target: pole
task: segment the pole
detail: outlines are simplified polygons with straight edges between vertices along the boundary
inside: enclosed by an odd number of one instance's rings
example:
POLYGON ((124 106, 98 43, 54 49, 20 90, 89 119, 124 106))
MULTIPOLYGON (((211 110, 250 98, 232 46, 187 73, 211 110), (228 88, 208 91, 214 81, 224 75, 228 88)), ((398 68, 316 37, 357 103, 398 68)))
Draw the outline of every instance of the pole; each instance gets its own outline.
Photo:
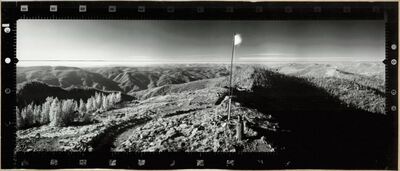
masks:
POLYGON ((241 117, 239 114, 237 123, 236 128, 236 136, 237 140, 241 141, 243 138, 243 122, 241 117))
POLYGON ((230 74, 230 78, 229 82, 230 82, 229 93, 229 97, 228 114, 228 120, 230 120, 231 112, 231 107, 232 91, 232 85, 233 69, 233 62, 235 51, 235 33, 233 34, 232 45, 232 54, 231 59, 230 74))

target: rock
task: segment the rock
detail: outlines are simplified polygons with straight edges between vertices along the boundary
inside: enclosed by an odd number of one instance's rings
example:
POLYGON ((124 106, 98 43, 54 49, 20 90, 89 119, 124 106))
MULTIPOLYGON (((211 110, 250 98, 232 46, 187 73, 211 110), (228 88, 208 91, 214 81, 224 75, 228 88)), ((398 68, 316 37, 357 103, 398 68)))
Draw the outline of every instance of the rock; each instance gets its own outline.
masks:
POLYGON ((178 147, 181 149, 185 147, 186 145, 186 143, 184 142, 179 142, 178 147))
POLYGON ((154 133, 155 132, 151 131, 148 136, 150 137, 154 137, 154 133))
POLYGON ((139 137, 141 138, 139 139, 143 139, 148 137, 149 132, 145 131, 147 132, 142 132, 139 137))
POLYGON ((187 127, 188 127, 188 125, 184 123, 178 126, 183 129, 187 127))
POLYGON ((227 123, 222 123, 221 127, 226 127, 227 123))
POLYGON ((41 137, 40 133, 36 133, 35 138, 38 139, 41 137))
POLYGON ((166 136, 169 137, 171 137, 177 134, 177 130, 176 132, 175 128, 173 128, 169 129, 166 133, 166 136))
POLYGON ((266 139, 263 135, 260 139, 260 141, 265 142, 266 142, 266 139))
POLYGON ((196 129, 200 130, 204 130, 205 128, 202 126, 200 126, 196 129))
POLYGON ((189 137, 191 138, 195 136, 197 132, 198 129, 196 128, 195 127, 192 131, 190 136, 189 137))

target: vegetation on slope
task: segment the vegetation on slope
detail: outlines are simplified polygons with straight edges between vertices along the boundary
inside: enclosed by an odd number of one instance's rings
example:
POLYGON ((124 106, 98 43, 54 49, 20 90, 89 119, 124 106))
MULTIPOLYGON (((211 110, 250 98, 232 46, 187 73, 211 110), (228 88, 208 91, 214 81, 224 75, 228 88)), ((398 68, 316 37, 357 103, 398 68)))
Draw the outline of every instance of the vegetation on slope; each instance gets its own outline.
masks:
MULTIPOLYGON (((63 89, 59 87, 54 86, 50 86, 42 82, 34 81, 28 81, 18 85, 16 94, 17 100, 17 104, 18 108, 22 108, 30 104, 37 105, 41 104, 45 102, 47 97, 52 97, 60 99, 58 100, 65 99, 72 99, 78 102, 81 98, 86 101, 89 98, 93 96, 97 93, 109 94, 113 92, 101 91, 96 89, 90 88, 79 88, 63 89)), ((133 97, 122 93, 122 101, 130 101, 134 99, 133 97)))
POLYGON ((40 105, 34 105, 32 103, 22 109, 16 108, 16 124, 18 129, 28 128, 34 126, 39 126, 48 124, 51 126, 64 126, 75 125, 78 123, 84 124, 90 122, 92 117, 93 112, 100 112, 109 110, 111 108, 115 107, 115 105, 121 101, 121 93, 111 93, 107 95, 96 93, 95 96, 89 98, 86 102, 80 99, 79 103, 72 99, 60 100, 57 98, 50 97, 46 98, 46 102, 40 105))

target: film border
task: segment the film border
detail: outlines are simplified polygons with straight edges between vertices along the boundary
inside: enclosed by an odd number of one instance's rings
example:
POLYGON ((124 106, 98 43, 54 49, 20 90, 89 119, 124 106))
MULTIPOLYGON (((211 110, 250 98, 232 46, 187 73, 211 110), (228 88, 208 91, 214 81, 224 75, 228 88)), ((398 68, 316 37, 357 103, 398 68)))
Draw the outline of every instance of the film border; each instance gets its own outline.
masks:
MULTIPOLYGON (((281 169, 290 168, 290 155, 284 154, 246 153, 110 153, 104 154, 81 152, 38 152, 14 153, 15 139, 15 114, 16 96, 16 64, 18 60, 16 56, 16 20, 21 19, 78 19, 139 20, 143 19, 162 20, 267 20, 385 20, 386 58, 383 62, 386 66, 386 113, 393 117, 394 125, 393 129, 398 130, 398 2, 392 2, 262 2, 253 3, 249 2, 125 2, 96 2, 92 1, 82 2, 9 2, 2 2, 2 37, 1 90, 2 94, 1 109, 1 128, 2 168, 119 168, 152 169, 199 168, 242 169, 281 169)), ((397 131, 395 131, 396 142, 394 147, 397 151, 398 137, 397 131)), ((397 159, 397 152, 390 156, 397 159)), ((397 167, 397 163, 393 163, 393 169, 397 167)), ((365 169, 351 167, 348 169, 365 169)))

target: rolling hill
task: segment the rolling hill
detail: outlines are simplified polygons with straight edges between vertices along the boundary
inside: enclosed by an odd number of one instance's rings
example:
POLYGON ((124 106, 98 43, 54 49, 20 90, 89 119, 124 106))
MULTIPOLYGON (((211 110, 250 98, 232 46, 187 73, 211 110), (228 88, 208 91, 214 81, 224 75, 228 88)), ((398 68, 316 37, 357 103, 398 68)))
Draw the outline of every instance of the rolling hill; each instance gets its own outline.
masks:
POLYGON ((225 66, 213 65, 180 65, 166 65, 146 67, 113 67, 91 68, 84 68, 92 72, 98 73, 107 78, 117 83, 124 92, 128 93, 132 93, 138 91, 168 85, 185 83, 198 80, 214 78, 225 76, 229 74, 225 66))
POLYGON ((19 84, 28 81, 40 81, 45 83, 49 85, 56 86, 63 88, 87 88, 91 87, 99 90, 112 91, 122 91, 118 84, 108 79, 97 73, 90 72, 86 70, 74 67, 63 67, 59 66, 55 67, 45 66, 33 67, 17 67, 17 84, 19 84))

